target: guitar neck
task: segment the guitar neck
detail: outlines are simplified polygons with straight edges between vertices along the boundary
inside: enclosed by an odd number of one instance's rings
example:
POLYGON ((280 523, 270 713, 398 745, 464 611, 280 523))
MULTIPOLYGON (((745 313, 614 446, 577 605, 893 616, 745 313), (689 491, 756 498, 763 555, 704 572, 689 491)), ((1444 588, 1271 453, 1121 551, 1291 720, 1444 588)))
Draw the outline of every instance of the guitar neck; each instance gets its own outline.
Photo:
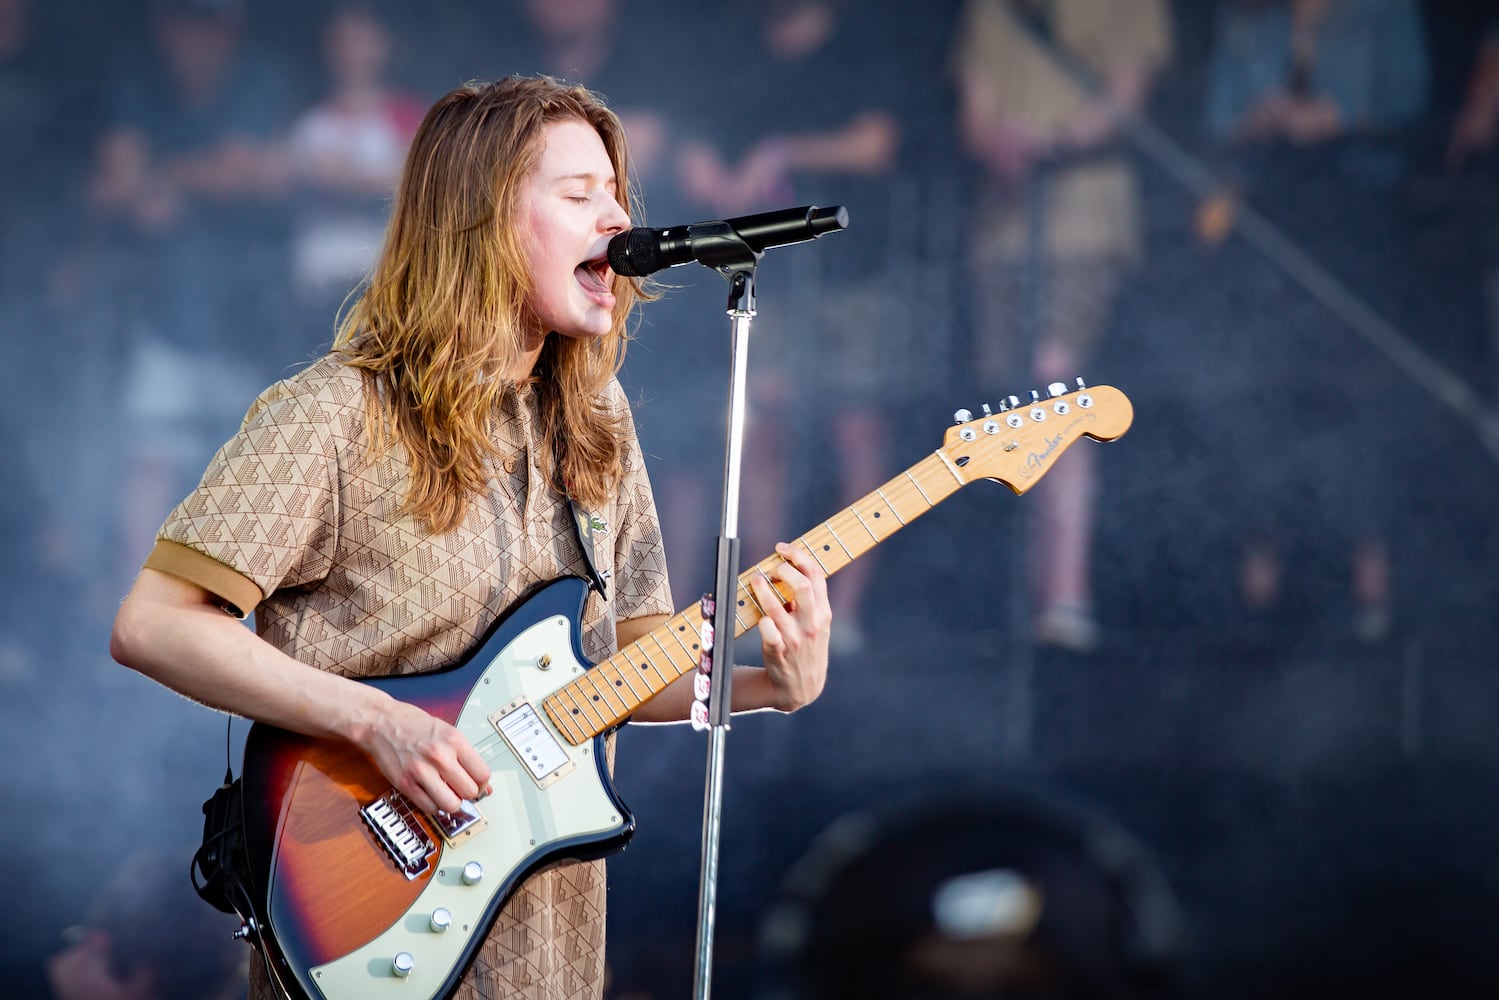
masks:
MULTIPOLYGON (((699 640, 702 617, 696 605, 671 617, 667 622, 547 697, 542 707, 571 743, 578 745, 627 719, 637 708, 698 665, 701 652, 699 640)), ((969 481, 961 469, 940 453, 934 453, 790 543, 805 547, 826 574, 832 575, 955 492, 969 481)), ((737 577, 734 633, 741 635, 757 624, 764 613, 748 583, 758 573, 769 575, 785 560, 773 554, 737 577)), ((777 581, 777 590, 789 600, 789 591, 777 581)))

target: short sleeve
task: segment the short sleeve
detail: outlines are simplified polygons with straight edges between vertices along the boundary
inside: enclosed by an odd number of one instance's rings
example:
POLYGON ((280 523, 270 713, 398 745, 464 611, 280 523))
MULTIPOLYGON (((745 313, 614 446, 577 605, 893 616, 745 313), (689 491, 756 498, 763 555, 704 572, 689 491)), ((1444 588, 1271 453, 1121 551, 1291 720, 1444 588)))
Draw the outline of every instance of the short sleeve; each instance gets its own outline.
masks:
POLYGON ((268 388, 253 404, 240 431, 221 448, 207 468, 198 487, 171 512, 158 538, 201 553, 253 582, 264 597, 281 588, 308 585, 328 576, 338 541, 338 448, 336 424, 327 405, 287 380, 268 388))

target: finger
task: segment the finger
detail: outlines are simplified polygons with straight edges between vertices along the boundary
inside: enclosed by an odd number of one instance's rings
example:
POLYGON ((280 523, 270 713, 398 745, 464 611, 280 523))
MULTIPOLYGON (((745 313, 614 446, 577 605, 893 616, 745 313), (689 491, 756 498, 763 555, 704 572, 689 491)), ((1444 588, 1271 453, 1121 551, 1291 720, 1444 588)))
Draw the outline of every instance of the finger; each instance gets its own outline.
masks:
MULTIPOLYGON (((779 626, 773 618, 768 615, 761 618, 759 625, 762 647, 762 651, 766 654, 780 655, 785 650, 785 642, 784 637, 779 626)), ((766 660, 774 660, 773 656, 767 655, 766 660)))
POLYGON ((779 627, 790 622, 790 613, 785 606, 785 600, 763 571, 757 571, 750 579, 751 586, 763 617, 773 620, 779 627))
POLYGON ((477 795, 481 797, 490 793, 491 789, 489 782, 491 775, 491 769, 473 746, 465 738, 460 745, 458 757, 458 762, 470 778, 475 782, 477 795))
POLYGON ((458 810, 461 805, 460 797, 437 770, 429 766, 423 766, 416 773, 416 790, 421 793, 419 798, 413 799, 419 807, 429 813, 437 809, 450 813, 458 810), (425 803, 420 800, 425 798, 425 803))
POLYGON ((785 555, 787 562, 777 569, 777 576, 782 578, 794 591, 797 608, 804 620, 810 620, 818 616, 822 607, 827 603, 827 588, 826 577, 821 568, 806 552, 794 546, 787 546, 785 555), (802 561, 801 566, 791 560, 799 556, 802 561))
POLYGON ((782 542, 777 544, 776 549, 777 553, 800 573, 809 579, 826 577, 826 573, 821 564, 815 559, 810 551, 803 545, 782 542))

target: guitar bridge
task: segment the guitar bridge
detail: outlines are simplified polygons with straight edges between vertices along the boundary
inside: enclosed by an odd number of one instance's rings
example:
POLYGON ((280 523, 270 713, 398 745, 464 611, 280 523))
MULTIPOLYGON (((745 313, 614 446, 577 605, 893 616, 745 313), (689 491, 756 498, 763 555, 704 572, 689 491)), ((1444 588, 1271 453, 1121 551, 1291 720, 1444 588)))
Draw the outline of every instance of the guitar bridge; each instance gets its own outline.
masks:
POLYGON ((416 817, 416 813, 398 791, 393 790, 360 810, 361 815, 391 857, 396 866, 408 880, 414 880, 424 874, 430 867, 430 858, 437 848, 416 817))

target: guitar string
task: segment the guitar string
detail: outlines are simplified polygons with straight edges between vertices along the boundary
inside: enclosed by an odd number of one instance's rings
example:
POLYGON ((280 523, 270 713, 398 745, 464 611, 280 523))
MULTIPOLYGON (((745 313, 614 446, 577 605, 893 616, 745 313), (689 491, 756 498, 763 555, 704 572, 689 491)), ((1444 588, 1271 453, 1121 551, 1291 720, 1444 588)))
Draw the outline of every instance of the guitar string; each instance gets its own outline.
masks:
MULTIPOLYGON (((911 518, 902 516, 896 508, 896 504, 905 505, 918 496, 926 510, 917 509, 916 516, 932 508, 950 493, 943 494, 935 502, 912 474, 920 472, 927 479, 927 470, 921 467, 940 457, 935 452, 905 472, 904 477, 898 476, 886 485, 890 487, 889 494, 882 488, 841 510, 794 541, 802 544, 825 571, 831 574, 873 548, 876 543, 883 540, 870 531, 874 540, 869 547, 856 552, 849 550, 838 535, 834 523, 840 518, 847 520, 851 517, 863 525, 863 521, 855 506, 870 496, 878 496, 903 527, 911 518), (827 531, 844 550, 848 557, 844 562, 830 570, 813 547, 810 537, 820 530, 827 531)), ((661 678, 668 685, 691 669, 691 664, 678 664, 673 656, 653 631, 630 645, 638 650, 640 656, 661 678), (656 644, 674 669, 682 668, 675 678, 670 678, 658 667, 644 644, 647 638, 656 644)), ((748 581, 754 572, 768 572, 786 561, 777 554, 764 558, 750 570, 739 577, 737 589, 754 605, 760 616, 764 618, 764 610, 748 585, 748 581)), ((589 680, 589 686, 600 692, 607 692, 607 686, 601 686, 592 675, 595 671, 591 671, 569 683, 568 688, 575 685, 581 690, 573 693, 575 698, 581 691, 585 679, 589 680)), ((600 720, 606 722, 605 728, 623 718, 646 699, 639 700, 634 707, 625 703, 616 690, 615 697, 621 701, 625 709, 612 719, 605 719, 600 715, 600 720)), ((621 657, 628 659, 629 646, 602 663, 599 667, 612 666, 616 672, 622 672, 614 661, 621 657)), ((598 699, 590 699, 584 696, 585 708, 593 708, 598 699)), ((691 610, 682 612, 677 616, 691 622, 691 610)), ((747 631, 753 623, 737 622, 747 631)), ((959 480, 953 488, 963 485, 964 481, 959 480)), ((830 546, 824 545, 824 551, 831 552, 830 546)), ((658 628, 671 626, 671 619, 665 625, 658 628)), ((740 616, 736 607, 736 620, 740 616)), ((672 636, 680 642, 674 631, 672 636)), ((652 691, 652 698, 659 691, 652 691)), ((603 703, 608 706, 607 697, 603 703)), ((595 714, 601 714, 594 708, 595 714)), ((612 714, 614 709, 608 708, 612 714)), ((744 602, 738 602, 742 607, 744 602)), ((558 694, 564 689, 559 689, 558 694)))

